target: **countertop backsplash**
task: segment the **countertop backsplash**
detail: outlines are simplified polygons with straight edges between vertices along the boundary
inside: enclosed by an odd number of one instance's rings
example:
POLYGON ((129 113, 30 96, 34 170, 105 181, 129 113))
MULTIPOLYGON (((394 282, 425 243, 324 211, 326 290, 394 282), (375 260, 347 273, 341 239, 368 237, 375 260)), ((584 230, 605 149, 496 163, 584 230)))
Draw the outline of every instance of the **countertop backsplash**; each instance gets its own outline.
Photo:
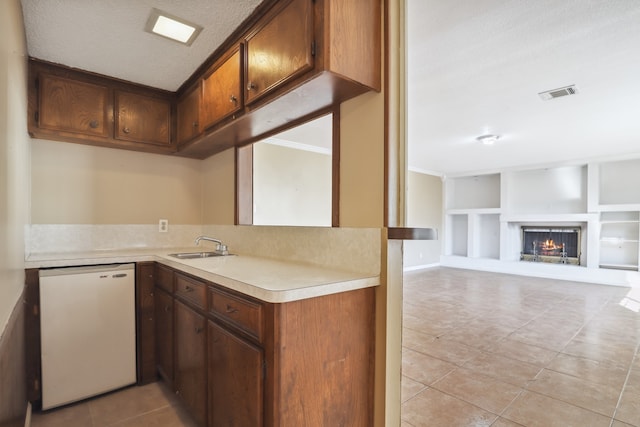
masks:
MULTIPOLYGON (((377 228, 284 227, 278 226, 189 225, 170 225, 167 233, 159 233, 157 224, 132 224, 96 225, 82 224, 34 224, 25 226, 25 260, 32 260, 46 254, 50 259, 52 254, 84 253, 138 249, 195 248, 194 240, 197 236, 205 235, 222 240, 233 254, 254 256, 315 265, 330 268, 375 275, 380 275, 381 229, 377 228)), ((200 242, 200 247, 208 250, 210 243, 200 242)))
POLYGON ((202 225, 175 225, 169 224, 169 231, 162 233, 158 231, 158 225, 134 224, 97 225, 81 224, 33 224, 25 227, 25 253, 26 259, 38 254, 103 251, 114 251, 126 249, 141 249, 183 247, 193 246, 195 238, 202 234, 202 225))

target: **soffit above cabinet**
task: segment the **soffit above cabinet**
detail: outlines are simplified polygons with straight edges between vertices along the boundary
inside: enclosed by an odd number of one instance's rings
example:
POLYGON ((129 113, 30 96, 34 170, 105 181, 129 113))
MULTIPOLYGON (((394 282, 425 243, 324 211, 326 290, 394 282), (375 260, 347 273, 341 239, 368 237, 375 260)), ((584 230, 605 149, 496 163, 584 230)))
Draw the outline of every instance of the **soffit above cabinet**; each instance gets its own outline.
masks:
POLYGON ((176 91, 198 68, 254 11, 261 4, 270 0, 81 0, 21 0, 22 4, 29 56, 44 60, 165 90, 176 91), (188 46, 145 32, 145 25, 153 8, 158 9, 200 25, 204 28, 192 45, 188 46))

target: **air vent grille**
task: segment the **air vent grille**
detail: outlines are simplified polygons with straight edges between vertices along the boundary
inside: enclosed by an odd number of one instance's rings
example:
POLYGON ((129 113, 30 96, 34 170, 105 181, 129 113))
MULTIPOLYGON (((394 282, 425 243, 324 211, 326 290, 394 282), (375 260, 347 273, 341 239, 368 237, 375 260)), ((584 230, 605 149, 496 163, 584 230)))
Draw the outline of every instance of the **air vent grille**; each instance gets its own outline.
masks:
POLYGON ((542 100, 549 100, 566 96, 578 94, 578 91, 575 85, 568 86, 543 92, 538 94, 542 100))

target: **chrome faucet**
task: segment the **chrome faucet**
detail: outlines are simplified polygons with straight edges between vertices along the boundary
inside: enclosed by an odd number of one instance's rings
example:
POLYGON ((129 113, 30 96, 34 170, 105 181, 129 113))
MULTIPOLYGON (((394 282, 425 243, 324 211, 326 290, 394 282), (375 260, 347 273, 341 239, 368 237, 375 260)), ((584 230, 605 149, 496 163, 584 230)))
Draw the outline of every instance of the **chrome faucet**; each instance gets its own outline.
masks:
POLYGON ((217 244, 216 248, 216 252, 220 253, 222 255, 227 255, 229 254, 227 245, 226 247, 221 240, 205 236, 200 236, 195 239, 195 244, 198 245, 201 240, 204 240, 212 242, 217 244))

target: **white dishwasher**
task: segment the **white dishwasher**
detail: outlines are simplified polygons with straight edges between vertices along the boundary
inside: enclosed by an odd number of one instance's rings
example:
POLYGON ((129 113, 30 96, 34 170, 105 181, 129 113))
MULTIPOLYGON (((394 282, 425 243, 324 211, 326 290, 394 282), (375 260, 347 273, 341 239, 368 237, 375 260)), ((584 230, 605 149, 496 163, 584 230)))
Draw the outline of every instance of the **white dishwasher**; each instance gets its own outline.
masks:
POLYGON ((135 264, 121 264, 86 267, 60 268, 40 271, 41 360, 42 380, 42 409, 44 410, 70 403, 136 383, 135 300, 135 264))

